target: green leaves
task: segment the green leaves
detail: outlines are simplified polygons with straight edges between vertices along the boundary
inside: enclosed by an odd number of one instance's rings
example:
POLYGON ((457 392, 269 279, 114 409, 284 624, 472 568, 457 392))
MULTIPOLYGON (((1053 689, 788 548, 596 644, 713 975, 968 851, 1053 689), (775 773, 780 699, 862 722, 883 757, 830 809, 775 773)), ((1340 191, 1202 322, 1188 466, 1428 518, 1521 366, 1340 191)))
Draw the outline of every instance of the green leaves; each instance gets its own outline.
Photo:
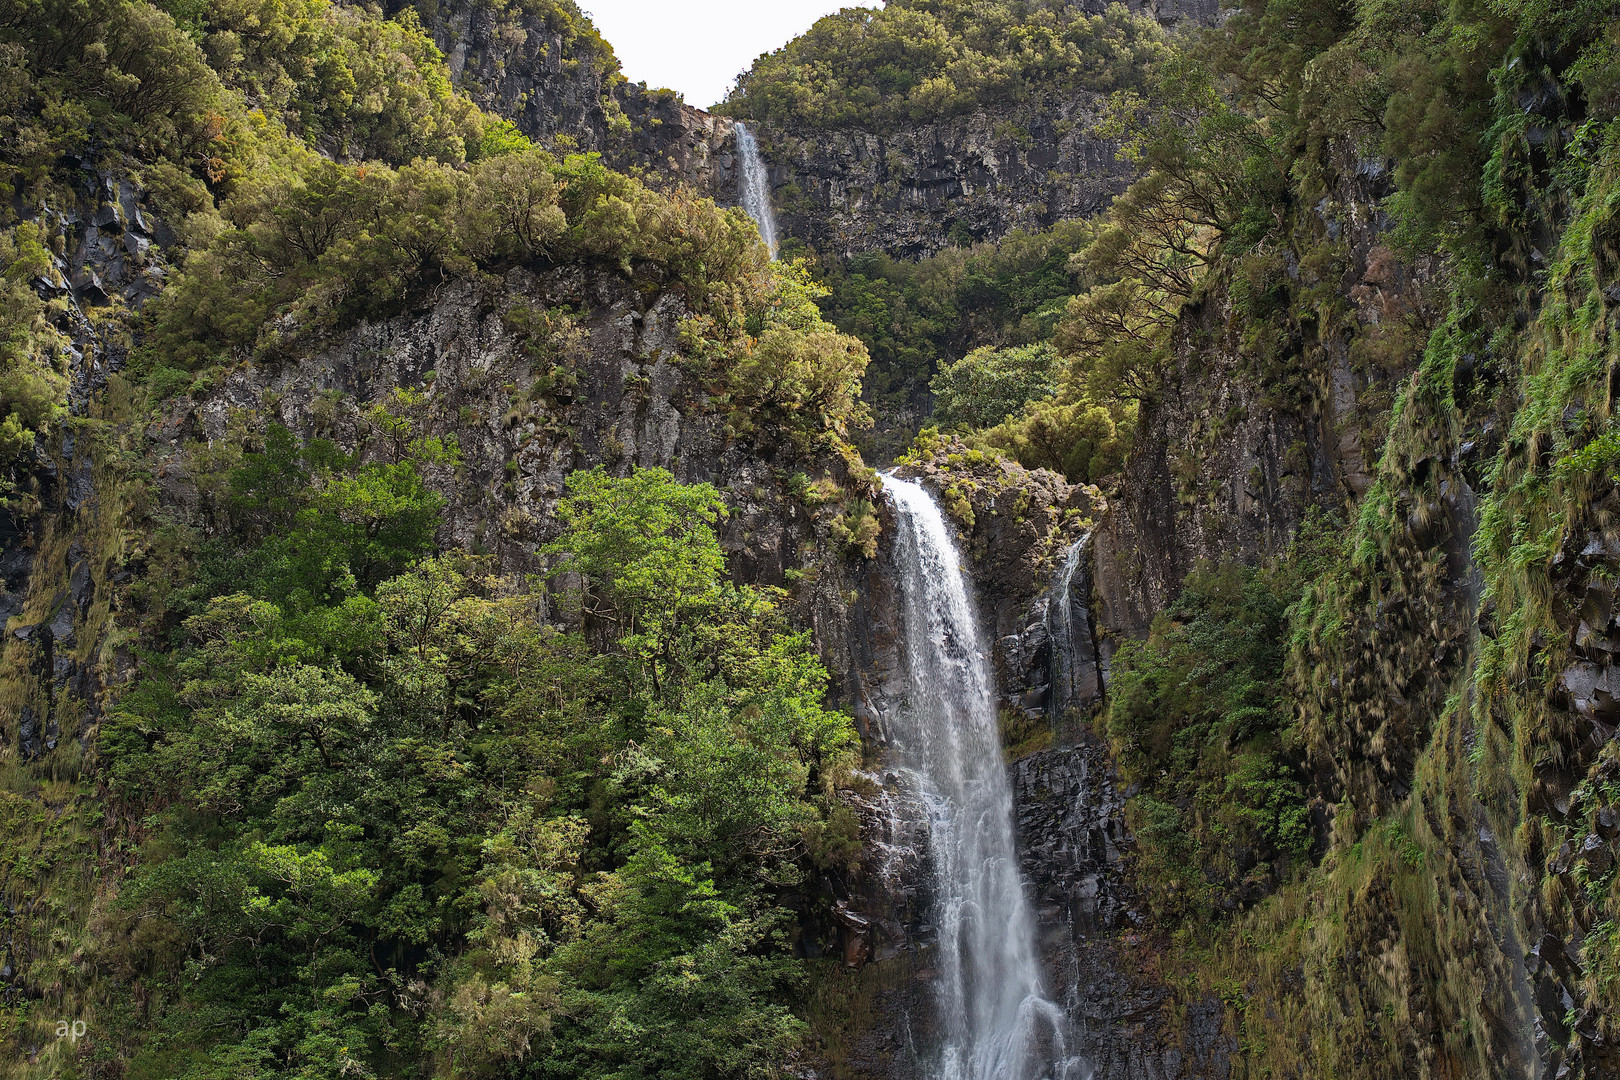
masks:
POLYGON ((730 434, 760 431, 768 421, 785 429, 793 445, 803 450, 826 439, 847 440, 853 429, 870 425, 870 415, 861 395, 861 381, 870 357, 860 341, 840 333, 823 319, 817 303, 828 291, 812 280, 808 264, 798 260, 770 264, 766 285, 744 308, 745 319, 737 320, 736 312, 702 315, 685 321, 681 335, 696 364, 706 366, 716 387, 719 401, 729 406, 727 425, 730 434))
POLYGON ((376 163, 345 166, 300 149, 291 149, 283 166, 243 180, 224 208, 234 227, 221 232, 156 301, 150 350, 171 366, 198 367, 239 349, 273 360, 293 355, 319 336, 401 311, 426 283, 533 260, 600 262, 683 286, 692 308, 728 307, 743 293, 759 293, 766 287, 768 258, 747 215, 683 193, 665 195, 604 166, 596 155, 559 159, 529 148, 494 156, 462 169, 425 158, 396 168, 376 163))
POLYGON ((1310 847, 1309 815, 1300 773, 1300 747, 1282 694, 1286 612, 1311 571, 1313 553, 1301 545, 1298 559, 1257 570, 1228 565, 1195 569, 1175 606, 1157 619, 1146 642, 1124 642, 1116 657, 1105 726, 1126 777, 1144 789, 1130 810, 1143 842, 1143 868, 1151 905, 1166 915, 1208 917, 1253 885, 1274 888, 1289 862, 1306 858, 1310 847))
POLYGON ((1056 355, 1049 346, 1034 345, 1002 349, 980 347, 957 362, 944 364, 929 385, 935 396, 934 418, 946 429, 967 429, 993 427, 1019 412, 1030 402, 1051 397, 1058 388, 1056 355))
POLYGON ((371 591, 385 578, 398 572, 431 548, 444 503, 443 497, 425 487, 419 470, 426 465, 454 465, 457 459, 453 444, 419 434, 418 396, 404 390, 365 414, 376 452, 385 458, 365 463, 339 452, 329 441, 317 439, 302 447, 286 428, 273 424, 265 431, 263 451, 246 454, 229 476, 227 506, 242 531, 259 542, 251 551, 238 554, 255 592, 278 598, 294 614, 371 591))
POLYGON ((54 279, 56 272, 35 227, 24 225, 0 231, 0 509, 10 507, 17 466, 24 463, 38 436, 46 433, 65 416, 67 382, 64 371, 68 340, 48 322, 46 308, 29 283, 36 278, 54 279))
POLYGON ((599 468, 569 475, 569 495, 558 506, 558 516, 564 527, 563 535, 542 550, 562 557, 550 575, 577 574, 582 579, 574 600, 586 617, 613 625, 622 648, 632 656, 653 660, 653 683, 659 682, 658 658, 667 659, 677 637, 696 618, 717 606, 724 560, 712 527, 726 509, 717 491, 708 485, 679 485, 665 469, 643 469, 620 481, 599 468))
POLYGON ((1145 65, 1164 52, 1162 32, 1152 19, 1132 17, 1122 6, 1095 16, 1065 5, 933 1, 927 3, 895 2, 877 10, 852 8, 824 18, 784 48, 759 59, 724 105, 729 114, 801 128, 887 130, 909 122, 930 122, 976 108, 1022 101, 1042 88, 1083 89, 1105 92, 1137 82, 1145 65))
POLYGON ((858 831, 830 796, 855 747, 849 718, 823 707, 827 678, 806 634, 788 633, 775 593, 731 586, 714 528, 725 508, 712 486, 680 484, 660 469, 617 480, 599 471, 576 473, 561 507, 557 576, 572 574, 598 655, 580 635, 557 630, 534 584, 485 576, 480 561, 455 553, 376 574, 331 571, 410 557, 417 548, 388 541, 401 517, 417 522, 420 460, 453 460, 447 448, 423 437, 405 398, 369 416, 371 466, 272 429, 234 471, 228 501, 241 545, 271 568, 251 578, 256 592, 216 596, 185 624, 187 643, 146 675, 104 727, 119 793, 149 824, 110 933, 135 979, 173 989, 153 1010, 183 1057, 138 1057, 132 1068, 194 1076, 441 1075, 491 1075, 748 1077, 773 1068, 803 1037, 788 1004, 801 973, 788 949, 778 892, 799 880, 812 842, 818 859, 848 864, 859 858, 858 831))

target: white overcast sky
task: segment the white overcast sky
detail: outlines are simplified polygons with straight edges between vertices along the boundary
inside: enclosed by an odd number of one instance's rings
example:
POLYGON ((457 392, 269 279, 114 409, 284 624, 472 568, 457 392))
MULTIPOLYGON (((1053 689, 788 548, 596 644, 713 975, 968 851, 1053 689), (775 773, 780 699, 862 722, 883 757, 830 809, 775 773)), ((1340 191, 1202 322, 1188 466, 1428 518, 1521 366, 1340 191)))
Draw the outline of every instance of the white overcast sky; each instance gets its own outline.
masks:
POLYGON ((706 109, 724 98, 738 74, 747 69, 760 54, 775 50, 809 28, 817 18, 849 6, 878 7, 877 0, 694 0, 578 0, 615 52, 628 79, 682 92, 688 104, 706 109))

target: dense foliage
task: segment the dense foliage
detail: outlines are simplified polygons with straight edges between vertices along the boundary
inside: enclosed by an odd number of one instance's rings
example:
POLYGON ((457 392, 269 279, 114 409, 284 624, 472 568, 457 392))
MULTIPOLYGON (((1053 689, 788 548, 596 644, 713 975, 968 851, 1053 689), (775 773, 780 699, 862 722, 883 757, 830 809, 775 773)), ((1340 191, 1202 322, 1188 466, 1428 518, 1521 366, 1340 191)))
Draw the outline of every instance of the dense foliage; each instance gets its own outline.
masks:
POLYGON ((524 149, 462 169, 423 161, 396 169, 378 165, 347 167, 313 155, 300 155, 288 173, 259 176, 241 184, 223 210, 228 224, 205 251, 197 252, 155 308, 151 347, 165 362, 186 368, 224 360, 243 350, 263 360, 282 357, 313 335, 400 311, 424 284, 526 261, 595 262, 644 275, 658 284, 684 284, 692 305, 739 302, 738 282, 758 287, 765 270, 757 232, 744 214, 718 210, 711 201, 659 194, 603 165, 596 156, 574 156, 561 163, 542 150, 524 149))
MULTIPOLYGON (((557 599, 457 551, 430 558, 440 500, 421 485, 423 468, 454 468, 454 450, 435 439, 379 437, 353 456, 275 427, 230 471, 221 508, 232 528, 205 548, 194 583, 176 608, 178 642, 126 696, 102 737, 115 799, 149 822, 138 862, 109 913, 103 960, 146 991, 121 1001, 132 1076, 505 1075, 525 1061, 535 1076, 759 1076, 800 1039, 801 1025, 786 1007, 798 970, 785 948, 788 922, 774 903, 834 817, 828 795, 854 737, 848 719, 821 706, 827 678, 804 636, 787 630, 772 592, 732 586, 713 529, 724 508, 712 487, 682 487, 658 469, 615 480, 599 471, 575 473, 562 507, 554 573, 574 582, 557 599), (560 599, 583 631, 558 631, 547 612, 560 599)), ((398 432, 399 410, 376 410, 378 432, 398 432)))
POLYGON ((844 449, 853 431, 871 424, 870 410, 862 399, 862 380, 870 358, 861 340, 841 333, 825 320, 818 305, 828 291, 812 280, 808 267, 799 262, 772 264, 769 289, 744 311, 704 312, 686 321, 682 336, 692 355, 685 363, 716 379, 723 390, 714 398, 715 406, 727 409, 727 430, 734 434, 756 433, 767 423, 779 424, 798 447, 805 450, 819 440, 832 449, 844 449))
POLYGON ((883 131, 904 123, 927 122, 978 108, 1003 106, 1041 94, 1079 89, 1106 92, 1137 85, 1147 64, 1166 53, 1162 33, 1154 20, 1131 15, 1123 4, 1111 4, 1102 15, 1088 15, 1082 7, 1052 0, 896 0, 879 8, 851 7, 827 16, 782 49, 759 58, 721 109, 728 114, 798 128, 857 128, 883 131))
MULTIPOLYGON (((1614 5, 1438 4, 1327 5, 1256 0, 1181 62, 1167 67, 1142 101, 1120 98, 1119 128, 1146 175, 1110 215, 1126 231, 1081 256, 1100 279, 1074 303, 1057 339, 1089 394, 1150 402, 1172 398, 1197 347, 1235 348, 1235 376, 1270 389, 1272 402, 1310 410, 1326 397, 1330 356, 1348 358, 1383 449, 1340 556, 1290 591, 1277 730, 1297 781, 1333 804, 1324 861, 1207 943, 1195 910, 1177 926, 1188 982, 1228 997, 1255 1069, 1368 1078, 1410 1073, 1524 1076, 1537 1057, 1595 1076, 1614 1029, 1616 876, 1600 819, 1613 813, 1615 757, 1590 739, 1592 704, 1579 700, 1580 674, 1613 663, 1591 635, 1589 598, 1613 570, 1598 537, 1612 511, 1613 295, 1609 293, 1615 148, 1614 5), (1393 167, 1370 176, 1394 227, 1367 251, 1344 248, 1345 192, 1381 157, 1393 167), (1479 525, 1447 514, 1461 492, 1481 492, 1479 525), (1499 858, 1525 875, 1503 889, 1477 869, 1499 858), (1528 959, 1515 941, 1492 944, 1505 922, 1541 941, 1528 959), (1536 1022, 1553 1034, 1533 1048, 1515 1033, 1536 1022), (1397 283, 1392 267, 1405 261, 1426 271, 1397 283), (1527 974, 1539 986, 1533 1003, 1515 989, 1527 974)), ((1180 903, 1194 887, 1231 880, 1200 855, 1203 828, 1268 804, 1245 768, 1227 772, 1229 804, 1217 807, 1200 784, 1201 763, 1229 761, 1231 739, 1176 760, 1177 742, 1156 739, 1158 709, 1196 734, 1230 710, 1233 688, 1279 692, 1275 654, 1258 667, 1196 628, 1219 610, 1201 570, 1176 609, 1193 620, 1125 650, 1121 688, 1146 695, 1147 710, 1121 693, 1109 706, 1109 732, 1151 749, 1136 806, 1145 879, 1180 903)))
POLYGON ((943 427, 968 429, 994 426, 1023 410, 1028 403, 1048 399, 1057 389, 1055 356, 1048 346, 1035 345, 1002 349, 981 346, 957 362, 944 364, 929 385, 935 399, 934 417, 943 427))
POLYGON ((0 507, 8 507, 16 490, 15 473, 29 461, 38 435, 47 434, 65 411, 66 381, 64 374, 67 344, 63 335, 50 323, 49 310, 31 286, 38 277, 54 278, 56 270, 37 230, 13 228, 0 231, 0 331, 0 507))
MULTIPOLYGON (((1071 258, 1090 243, 1096 230, 1093 223, 1077 219, 1037 232, 1015 231, 995 242, 957 248, 912 263, 871 252, 822 269, 829 295, 822 301, 828 321, 867 344, 872 360, 865 378, 865 394, 881 422, 892 428, 905 423, 905 413, 919 410, 926 416, 931 382, 944 366, 978 348, 1016 348, 1049 344, 1077 285, 1071 258)), ((1029 456, 1028 465, 1067 468, 1054 464, 1075 455, 1060 452, 1029 456)), ((960 426, 1001 421, 940 414, 938 422, 960 426)), ((1074 475, 1078 480, 1095 478, 1081 463, 1074 475)), ((877 446, 880 454, 892 453, 897 447, 877 446)), ((1056 426, 1067 429, 1067 417, 1056 426)))
MULTIPOLYGON (((683 486, 662 470, 574 472, 536 557, 553 570, 546 580, 500 575, 486 556, 442 545, 444 496, 462 465, 430 391, 401 390, 332 419, 342 392, 323 391, 301 436, 275 422, 273 399, 230 413, 227 439, 176 444, 186 495, 161 494, 139 434, 97 481, 143 522, 137 577, 102 586, 95 617, 133 651, 126 685, 86 751, 70 739, 43 766, 5 757, 0 886, 25 904, 8 910, 0 1041, 21 1047, 50 1023, 8 980, 41 986, 96 1022, 92 1040, 47 1047, 50 1060, 132 1076, 774 1076, 804 1040, 794 920, 780 904, 811 869, 848 865, 860 852, 854 818, 833 793, 850 768, 852 726, 824 705, 827 675, 778 591, 734 585, 716 536, 725 505, 711 486, 683 486), (43 926, 84 887, 95 893, 93 921, 70 951, 43 926), (102 886, 75 845, 99 828, 120 835, 102 886), (29 807, 46 786, 73 807, 62 824, 38 828, 29 807)), ((791 266, 772 266, 747 216, 683 192, 658 192, 588 156, 553 157, 459 93, 416 16, 327 3, 40 2, 0 10, 0 137, 11 209, 0 227, 0 497, 9 511, 36 511, 42 463, 124 438, 99 416, 66 415, 70 337, 132 358, 109 392, 124 432, 161 427, 178 389, 202 398, 230 372, 275 370, 318 352, 355 324, 419 310, 457 280, 500 297, 496 326, 515 338, 534 385, 509 397, 553 431, 577 381, 577 297, 501 295, 510 270, 668 297, 685 322, 690 364, 709 392, 699 407, 789 426, 807 450, 840 452, 860 421, 864 348, 821 319, 815 286, 791 266), (162 286, 139 310, 110 288, 94 309, 69 290, 71 222, 134 213, 126 189, 145 196, 140 232, 162 238, 133 256, 162 286)), ((608 67, 613 57, 570 2, 522 7, 608 67)), ((834 522, 861 551, 876 542, 871 505, 856 499, 834 522)), ((39 691, 8 637, 5 712, 39 691)))
POLYGON ((1312 843, 1305 751, 1285 688, 1285 665, 1290 608, 1308 584, 1336 562, 1337 524, 1314 516, 1289 554, 1256 569, 1230 563, 1194 569, 1175 603, 1157 616, 1146 640, 1123 642, 1116 656, 1104 724, 1125 778, 1142 786, 1131 807, 1132 822, 1142 842, 1141 875, 1150 905, 1166 919, 1203 918, 1255 902, 1305 865, 1312 843))

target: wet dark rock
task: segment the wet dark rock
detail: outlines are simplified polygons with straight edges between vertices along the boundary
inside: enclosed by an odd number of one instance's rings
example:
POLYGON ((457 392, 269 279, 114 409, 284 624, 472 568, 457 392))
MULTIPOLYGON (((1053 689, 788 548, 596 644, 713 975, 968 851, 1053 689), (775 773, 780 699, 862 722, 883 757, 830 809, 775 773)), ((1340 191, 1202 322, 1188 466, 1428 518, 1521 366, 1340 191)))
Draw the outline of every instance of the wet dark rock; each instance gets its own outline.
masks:
POLYGON ((40 719, 33 706, 24 704, 19 711, 19 747, 24 760, 35 760, 42 754, 40 719))
POLYGON ((1591 879, 1601 878, 1613 867, 1615 860, 1615 852, 1609 841, 1594 833, 1584 837, 1575 860, 1585 866, 1591 879))
POLYGON ((996 240, 1016 228, 1040 229, 1063 219, 1090 215, 1105 207, 1129 182, 1131 170, 1115 158, 1116 144, 1097 134, 1102 96, 1077 91, 888 132, 806 130, 760 125, 762 151, 769 164, 773 188, 801 193, 796 202, 777 199, 784 230, 837 257, 877 250, 908 258, 932 254, 964 238, 996 240))
POLYGON ((75 642, 74 625, 74 607, 67 602, 69 594, 64 592, 59 599, 59 604, 48 626, 48 630, 56 647, 60 649, 71 648, 75 642))
POLYGON ((1015 818, 1023 873, 1037 900, 1040 924, 1080 938, 1113 932, 1127 926, 1131 894, 1125 882, 1123 851, 1131 844, 1123 819, 1124 804, 1104 748, 1088 740, 1073 748, 1043 752, 1017 761, 1012 768, 1015 797, 1015 818))

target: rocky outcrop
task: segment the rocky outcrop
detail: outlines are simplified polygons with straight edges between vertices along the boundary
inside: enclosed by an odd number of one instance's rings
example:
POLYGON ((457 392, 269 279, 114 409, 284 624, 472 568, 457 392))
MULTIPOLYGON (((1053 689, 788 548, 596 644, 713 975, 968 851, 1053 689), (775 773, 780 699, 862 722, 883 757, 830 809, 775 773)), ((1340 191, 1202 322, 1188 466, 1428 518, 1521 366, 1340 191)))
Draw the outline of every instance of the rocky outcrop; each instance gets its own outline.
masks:
POLYGON ((1210 1080, 1228 1077, 1234 1045, 1223 1027, 1223 1011, 1218 1001, 1197 1001, 1181 1025, 1164 1024, 1165 990, 1152 977, 1141 935, 1149 920, 1135 905, 1129 881, 1130 836, 1124 822, 1125 794, 1117 786, 1106 748, 1084 735, 1075 745, 1033 755, 1013 763, 1015 809, 1022 871, 1037 905, 1048 991, 1063 1007, 1072 1025, 1067 1047, 1094 1080, 1210 1080))
POLYGON ((650 90, 642 84, 626 84, 615 93, 630 122, 628 131, 616 139, 607 156, 616 167, 634 172, 651 185, 662 188, 684 185, 727 206, 740 204, 740 186, 733 121, 685 104, 677 94, 667 90, 650 90))
POLYGON ((1333 192, 1310 211, 1309 227, 1343 254, 1325 266, 1301 267, 1294 252, 1270 253, 1250 271, 1262 282, 1302 282, 1343 292, 1345 303, 1340 323, 1296 329, 1265 358, 1240 338, 1246 319, 1234 306, 1228 281, 1211 282, 1184 314, 1170 362, 1155 393, 1143 402, 1134 450, 1097 531, 1094 562, 1104 649, 1110 655, 1120 636, 1143 636, 1153 616, 1170 604, 1198 560, 1253 562, 1286 549, 1312 505, 1336 514, 1370 488, 1396 387, 1415 368, 1434 313, 1426 296, 1439 270, 1431 261, 1402 262, 1386 246, 1391 223, 1378 206, 1394 190, 1387 170, 1340 147, 1333 158, 1337 172, 1333 192))
POLYGON ((61 365, 68 377, 67 417, 33 445, 32 461, 16 479, 16 494, 0 506, 0 713, 13 722, 19 760, 68 775, 77 769, 112 692, 126 680, 129 664, 127 649, 102 651, 123 539, 121 492, 96 467, 116 439, 101 392, 128 356, 121 319, 160 291, 170 270, 164 250, 174 237, 129 173, 85 157, 71 175, 72 203, 18 207, 20 219, 42 225, 52 268, 31 282, 66 343, 61 365))
POLYGON ((487 112, 509 119, 536 144, 562 152, 600 152, 612 168, 636 173, 655 187, 685 185, 728 206, 738 200, 731 122, 684 103, 678 93, 625 81, 610 48, 585 23, 574 24, 562 15, 544 15, 522 7, 502 8, 477 0, 449 0, 433 9, 426 26, 445 56, 455 83, 487 112))
MULTIPOLYGON (((1614 602, 1613 576, 1620 567, 1620 488, 1611 485, 1594 492, 1568 531, 1569 540, 1553 558, 1548 577, 1555 591, 1553 609, 1562 615, 1567 637, 1548 653, 1563 656, 1545 700, 1550 711, 1539 734, 1527 801, 1542 830, 1527 846, 1528 875, 1535 885, 1524 918, 1526 992, 1535 1002, 1534 1048, 1551 1076, 1620 1078, 1620 1049, 1601 989, 1605 949, 1614 950, 1612 924, 1606 921, 1603 894, 1590 883, 1613 881, 1620 856, 1620 756, 1615 753, 1620 725, 1620 609, 1614 602)), ((1494 628, 1501 612, 1485 611, 1481 622, 1494 628)), ((1531 711, 1542 704, 1533 699, 1526 703, 1531 711)))
POLYGON ((883 251, 896 256, 921 257, 955 244, 997 239, 1016 228, 1039 229, 1064 219, 1088 216, 1105 207, 1129 180, 1129 168, 1115 159, 1116 145, 1095 131, 1102 98, 1094 93, 1056 94, 1006 110, 985 110, 886 133, 858 130, 802 131, 761 125, 762 150, 768 162, 783 230, 830 256, 845 257, 863 251, 883 251))
POLYGON ((918 479, 931 490, 960 530, 963 553, 969 560, 983 634, 994 643, 994 665, 1004 708, 1043 726, 1051 709, 1051 672, 1048 618, 1053 600, 1052 589, 1071 549, 1106 511, 1107 503, 1095 487, 1071 485, 1061 475, 1045 470, 1029 471, 1013 462, 972 449, 954 438, 920 443, 896 471, 901 476, 918 479))
MULTIPOLYGON (((881 251, 897 257, 918 257, 975 241, 997 240, 1015 229, 1041 229, 1063 220, 1090 216, 1105 208, 1132 178, 1132 168, 1116 159, 1117 143, 1098 132, 1099 114, 1106 95, 1083 91, 1049 91, 1026 101, 882 131, 853 128, 826 130, 762 124, 761 144, 770 169, 782 229, 827 256, 845 258, 860 252, 881 251)), ((1127 7, 1173 28, 1213 24, 1220 13, 1216 0, 1133 0, 1127 7)), ((1098 15, 1109 5, 1101 0, 1085 0, 1079 7, 1098 15)))
POLYGON ((548 16, 522 5, 500 6, 479 0, 446 0, 427 9, 423 23, 443 53, 455 83, 485 111, 508 118, 538 145, 555 146, 560 135, 581 152, 606 150, 615 109, 611 90, 620 79, 611 49, 592 34, 567 23, 567 16, 548 16))
POLYGON ((149 432, 168 500, 182 506, 194 500, 190 441, 226 439, 244 423, 278 422, 305 436, 322 435, 352 448, 365 438, 364 408, 400 388, 422 391, 424 404, 414 417, 421 433, 453 436, 460 450, 460 467, 430 469, 429 482, 447 498, 439 544, 492 555, 504 570, 520 573, 542 570, 537 548, 556 534, 555 507, 571 471, 601 465, 616 473, 654 466, 666 468, 682 481, 714 483, 732 508, 719 533, 737 580, 780 587, 802 572, 795 596, 798 614, 814 628, 846 700, 859 696, 845 623, 852 568, 826 534, 837 505, 812 512, 791 493, 785 481, 793 470, 830 474, 839 484, 860 486, 839 455, 801 461, 768 433, 756 441, 729 438, 721 415, 706 409, 707 394, 680 363, 679 324, 687 309, 673 293, 646 295, 619 275, 567 269, 542 274, 516 269, 496 284, 459 281, 444 288, 429 310, 358 327, 329 349, 278 367, 241 366, 196 400, 180 400, 149 432), (550 371, 537 369, 525 320, 560 308, 586 312, 543 343, 550 371), (543 376, 545 393, 521 393, 543 376))

